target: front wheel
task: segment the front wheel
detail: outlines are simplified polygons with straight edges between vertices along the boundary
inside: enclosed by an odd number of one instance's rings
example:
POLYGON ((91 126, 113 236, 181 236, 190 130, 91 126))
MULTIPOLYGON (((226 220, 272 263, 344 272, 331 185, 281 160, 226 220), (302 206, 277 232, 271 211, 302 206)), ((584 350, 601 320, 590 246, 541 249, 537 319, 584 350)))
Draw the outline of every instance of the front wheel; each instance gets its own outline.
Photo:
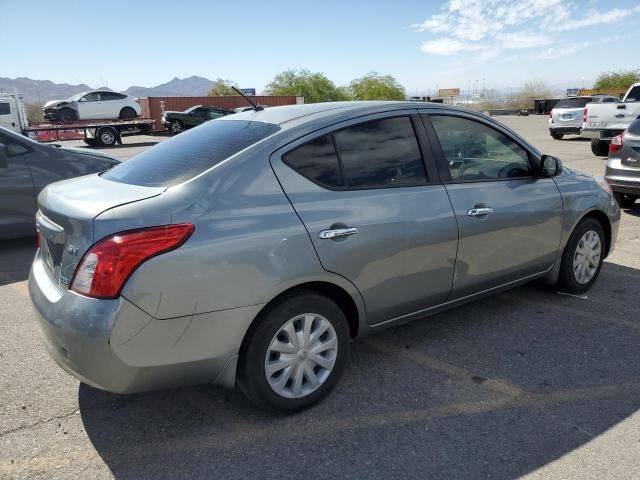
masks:
POLYGON ((597 156, 608 156, 609 146, 608 142, 597 139, 591 139, 591 149, 593 154, 597 156))
POLYGON ((63 108, 59 111, 58 116, 61 121, 65 123, 69 123, 73 122, 77 120, 77 112, 74 110, 70 108, 63 108))
POLYGON ((559 291, 575 294, 581 294, 589 290, 596 280, 600 272, 605 252, 605 239, 603 227, 598 221, 592 218, 584 218, 575 228, 563 252, 559 277, 557 286, 559 291))
POLYGON ((170 131, 175 134, 182 132, 184 130, 184 126, 182 122, 179 120, 172 120, 169 127, 170 131))
POLYGON ((336 385, 344 369, 349 354, 350 342, 349 329, 344 313, 331 299, 310 291, 305 291, 285 298, 272 307, 258 319, 258 323, 249 333, 241 350, 237 382, 239 387, 251 401, 261 407, 273 410, 295 411, 305 408, 319 401, 336 385))
POLYGON ((622 208, 632 208, 635 202, 637 197, 633 195, 629 195, 619 192, 614 192, 614 197, 618 204, 622 208))

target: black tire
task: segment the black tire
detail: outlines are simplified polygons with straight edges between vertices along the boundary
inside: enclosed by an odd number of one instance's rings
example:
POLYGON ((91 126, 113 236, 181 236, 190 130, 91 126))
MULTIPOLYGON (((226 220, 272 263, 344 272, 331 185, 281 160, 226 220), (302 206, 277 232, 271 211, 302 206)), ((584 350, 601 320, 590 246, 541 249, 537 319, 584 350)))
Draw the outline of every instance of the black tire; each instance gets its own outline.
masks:
POLYGON ((125 107, 120 111, 119 118, 123 120, 127 120, 136 118, 137 114, 135 110, 133 108, 129 107, 125 107))
POLYGON ((598 278, 602 265, 605 253, 606 244, 604 232, 602 225, 596 220, 592 218, 584 218, 577 225, 571 235, 564 250, 562 257, 559 277, 556 288, 560 291, 575 294, 581 294, 589 290, 598 278), (600 244, 600 254, 597 267, 592 277, 588 282, 582 283, 577 280, 573 265, 576 250, 583 236, 589 231, 593 231, 598 235, 600 244))
POLYGON ((637 197, 633 195, 629 195, 619 192, 614 192, 614 197, 618 204, 622 208, 632 208, 637 198, 637 197))
POLYGON ((598 139, 591 139, 591 149, 593 154, 597 156, 608 156, 609 146, 608 142, 598 139))
POLYGON ((97 139, 93 138, 85 138, 84 141, 87 145, 92 146, 94 146, 98 144, 98 143, 97 139))
POLYGON ((349 356, 350 344, 349 329, 345 315, 341 308, 330 299, 314 292, 305 290, 284 297, 261 314, 248 333, 241 348, 237 376, 237 384, 242 392, 254 403, 264 409, 276 411, 295 411, 311 406, 328 394, 337 383, 342 374, 349 356), (269 384, 265 370, 265 360, 271 341, 286 323, 297 316, 309 313, 320 315, 330 322, 336 332, 337 346, 335 362, 327 377, 317 388, 305 396, 294 398, 288 398, 277 393, 269 384))
POLYGON ((171 120, 169 127, 169 129, 172 133, 176 134, 182 132, 184 129, 184 125, 182 121, 178 120, 171 120))
POLYGON ((97 143, 101 146, 105 147, 109 147, 113 146, 117 143, 118 137, 117 131, 113 128, 109 127, 100 127, 96 133, 97 143))
POLYGON ((561 140, 563 138, 563 134, 553 133, 551 133, 551 137, 556 140, 561 140))
POLYGON ((77 120, 77 112, 74 110, 70 108, 61 108, 58 113, 58 117, 61 121, 65 123, 69 123, 73 122, 77 120))

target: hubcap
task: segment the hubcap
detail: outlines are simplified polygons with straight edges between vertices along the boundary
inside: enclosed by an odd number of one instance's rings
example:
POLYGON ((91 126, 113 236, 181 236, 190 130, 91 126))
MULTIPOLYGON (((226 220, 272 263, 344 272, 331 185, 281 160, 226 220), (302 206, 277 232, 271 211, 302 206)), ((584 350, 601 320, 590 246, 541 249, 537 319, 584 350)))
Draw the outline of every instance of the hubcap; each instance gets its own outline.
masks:
POLYGON ((112 133, 110 132, 103 132, 101 136, 101 139, 104 144, 106 144, 110 145, 114 141, 114 137, 112 133))
POLYGON ((310 394, 322 385, 329 376, 335 364, 337 356, 338 341, 334 327, 327 319, 320 315, 311 313, 306 313, 295 317, 287 321, 278 331, 272 339, 267 350, 265 361, 265 374, 269 384, 275 393, 287 398, 299 398, 310 394))
POLYGON ((574 276, 577 282, 581 284, 585 284, 592 280, 599 266, 601 255, 601 243, 599 235, 594 230, 589 230, 583 235, 578 243, 574 253, 573 268, 574 276))
POLYGON ((181 129, 181 127, 179 123, 177 122, 173 122, 171 125, 173 133, 174 132, 179 132, 181 129))

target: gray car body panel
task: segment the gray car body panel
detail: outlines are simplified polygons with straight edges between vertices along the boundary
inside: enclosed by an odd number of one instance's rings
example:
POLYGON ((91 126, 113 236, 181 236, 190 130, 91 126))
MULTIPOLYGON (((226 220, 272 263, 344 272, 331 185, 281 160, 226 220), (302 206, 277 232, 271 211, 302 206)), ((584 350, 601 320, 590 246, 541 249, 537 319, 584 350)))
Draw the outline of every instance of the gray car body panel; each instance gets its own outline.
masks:
MULTIPOLYGON (((68 370, 96 386, 113 391, 129 392, 206 381, 232 386, 242 340, 266 304, 292 288, 324 284, 343 290, 353 302, 358 312, 352 336, 361 336, 394 324, 429 314, 528 280, 554 274, 563 247, 576 223, 592 210, 608 216, 614 242, 620 211, 594 180, 566 170, 554 179, 537 179, 543 190, 512 184, 521 180, 502 181, 507 189, 534 195, 555 190, 554 194, 537 205, 549 211, 543 214, 516 201, 510 210, 508 195, 504 201, 505 216, 496 227, 512 234, 513 243, 527 236, 528 246, 539 251, 531 265, 512 266, 498 281, 471 283, 468 265, 474 255, 463 260, 465 265, 455 272, 458 229, 450 197, 458 198, 457 185, 443 183, 436 172, 425 186, 339 192, 328 192, 303 178, 280 161, 281 155, 306 140, 353 122, 410 112, 461 112, 439 106, 397 102, 344 103, 253 110, 215 120, 196 128, 236 118, 279 123, 281 130, 182 184, 164 189, 122 184, 94 176, 51 186, 39 198, 44 217, 60 225, 78 245, 74 258, 62 257, 63 267, 75 266, 93 241, 121 231, 171 223, 194 223, 195 232, 180 248, 144 262, 128 279, 119 299, 104 301, 77 295, 46 272, 41 258, 36 257, 29 281, 31 296, 54 358, 68 370), (336 221, 355 224, 361 231, 345 241, 319 240, 316 232, 336 221), (74 351, 84 339, 96 346, 95 352, 74 360, 74 351), (85 190, 85 203, 73 208, 63 199, 74 198, 77 190, 85 190), (118 380, 117 369, 125 371, 125 380, 118 380), (71 318, 69 312, 86 312, 71 318), (462 279, 458 290, 454 278, 462 279), (101 362, 112 367, 99 368, 101 362)), ((511 135, 528 149, 535 164, 541 154, 518 135, 492 119, 476 113, 463 112, 511 135)), ((463 235, 473 239, 473 229, 463 235)))
POLYGON ((640 135, 633 135, 629 131, 625 131, 622 135, 623 145, 621 149, 610 153, 608 159, 606 167, 605 176, 611 187, 614 192, 619 192, 624 194, 640 196, 640 135))
POLYGON ((0 127, 0 143, 3 143, 3 137, 7 137, 11 142, 19 144, 28 150, 25 154, 8 156, 8 168, 0 168, 0 239, 12 238, 35 235, 36 198, 45 186, 62 180, 103 171, 119 163, 117 159, 89 150, 61 148, 38 143, 14 132, 0 127))

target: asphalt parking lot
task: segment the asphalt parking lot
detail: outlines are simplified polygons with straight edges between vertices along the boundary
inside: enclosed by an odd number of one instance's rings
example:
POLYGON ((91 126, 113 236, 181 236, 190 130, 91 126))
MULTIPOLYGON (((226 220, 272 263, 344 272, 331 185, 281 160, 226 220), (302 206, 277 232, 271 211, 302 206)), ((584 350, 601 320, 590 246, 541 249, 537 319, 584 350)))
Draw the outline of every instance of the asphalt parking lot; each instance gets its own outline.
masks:
MULTIPOLYGON (((57 367, 44 350, 31 310, 26 283, 34 240, 0 242, 0 393, 0 478, 85 479, 194 478, 498 478, 639 478, 640 448, 640 201, 634 209, 624 211, 616 251, 606 260, 599 281, 584 299, 558 294, 543 285, 532 284, 354 342, 349 366, 334 392, 316 407, 292 416, 274 416, 257 411, 240 393, 206 386, 127 396, 114 395, 83 385, 57 367)), ((545 152, 559 156, 566 165, 603 175, 605 160, 592 156, 588 140, 570 137, 556 142, 548 135, 545 116, 499 117, 545 152)), ((124 145, 109 151, 124 159, 164 138, 128 137, 124 145)))

